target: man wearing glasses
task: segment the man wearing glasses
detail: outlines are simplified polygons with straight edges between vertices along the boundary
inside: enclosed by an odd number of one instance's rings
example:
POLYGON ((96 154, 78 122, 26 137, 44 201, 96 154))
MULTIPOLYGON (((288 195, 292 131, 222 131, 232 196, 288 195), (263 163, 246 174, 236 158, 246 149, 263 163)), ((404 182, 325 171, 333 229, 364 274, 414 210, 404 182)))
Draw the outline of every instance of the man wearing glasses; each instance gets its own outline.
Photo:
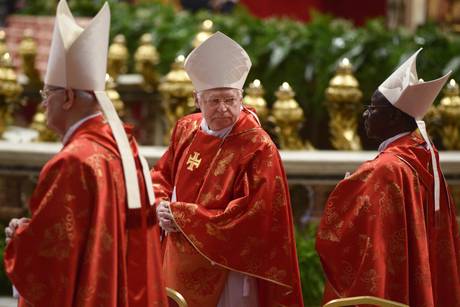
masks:
POLYGON ((139 156, 136 143, 129 130, 125 130, 105 92, 105 77, 110 18, 109 8, 106 3, 87 28, 83 29, 76 23, 65 1, 61 0, 58 5, 54 32, 45 80, 45 87, 41 92, 48 124, 61 138, 64 148, 43 167, 35 190, 30 201, 31 219, 13 220, 5 230, 8 242, 4 259, 7 274, 19 293, 19 306, 55 307, 72 306, 142 307, 167 305, 161 270, 159 231, 154 208, 154 196, 148 167, 145 160, 139 156))
POLYGON ((379 154, 375 159, 364 163, 351 175, 339 183, 329 197, 318 232, 316 244, 327 280, 324 296, 324 302, 337 298, 369 295, 391 300, 413 306, 460 306, 460 245, 455 205, 441 170, 437 151, 430 141, 422 120, 451 73, 428 83, 418 79, 415 63, 419 50, 404 63, 386 80, 379 87, 372 97, 371 104, 363 114, 367 136, 380 141, 379 154))
POLYGON ((178 290, 185 298, 190 306, 237 306, 241 307, 272 306, 303 306, 301 294, 288 187, 283 167, 277 149, 266 132, 261 127, 255 114, 242 105, 242 89, 251 65, 248 55, 237 43, 218 31, 190 53, 185 63, 185 68, 195 87, 195 102, 201 113, 186 116, 178 121, 173 130, 169 148, 152 171, 160 225, 165 230, 163 267, 167 286, 178 290))

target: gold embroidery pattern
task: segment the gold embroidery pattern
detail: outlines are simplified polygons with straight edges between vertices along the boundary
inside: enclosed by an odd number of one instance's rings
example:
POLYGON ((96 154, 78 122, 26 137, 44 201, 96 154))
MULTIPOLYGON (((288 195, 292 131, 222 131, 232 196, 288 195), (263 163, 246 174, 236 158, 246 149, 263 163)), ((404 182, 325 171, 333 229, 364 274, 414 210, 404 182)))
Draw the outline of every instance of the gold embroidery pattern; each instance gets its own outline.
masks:
POLYGON ((224 235, 220 229, 214 225, 210 223, 206 223, 206 233, 211 236, 216 238, 222 241, 225 241, 226 239, 224 235))
POLYGON ((185 285, 187 289, 203 296, 209 295, 214 293, 214 287, 219 284, 219 281, 222 276, 222 272, 223 271, 201 267, 189 273, 179 273, 179 278, 183 281, 181 284, 185 285))
POLYGON ((217 165, 214 171, 214 176, 218 176, 224 174, 226 171, 229 165, 233 159, 235 154, 232 152, 223 152, 222 154, 223 158, 222 159, 218 161, 217 165))
POLYGON ((75 233, 74 234, 75 224, 75 220, 72 212, 70 208, 66 207, 67 214, 63 218, 62 220, 56 223, 48 228, 44 230, 43 240, 39 251, 39 255, 46 258, 55 258, 59 260, 62 260, 70 256, 70 252, 74 245, 75 233))

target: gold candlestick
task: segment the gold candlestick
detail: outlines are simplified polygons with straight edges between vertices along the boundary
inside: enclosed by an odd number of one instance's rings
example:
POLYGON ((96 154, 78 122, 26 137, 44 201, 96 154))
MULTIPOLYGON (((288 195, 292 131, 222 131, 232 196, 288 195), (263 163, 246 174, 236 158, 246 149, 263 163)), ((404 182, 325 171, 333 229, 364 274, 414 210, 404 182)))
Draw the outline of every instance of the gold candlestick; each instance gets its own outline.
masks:
POLYGON ((195 105, 193 97, 193 85, 184 68, 185 57, 183 55, 179 55, 175 60, 171 67, 171 71, 160 80, 159 90, 163 98, 163 105, 166 115, 168 123, 168 131, 164 136, 164 143, 168 145, 171 131, 172 128, 178 119, 185 115, 190 113, 195 109, 195 105))
POLYGON ((267 103, 263 96, 265 92, 260 80, 256 79, 251 83, 249 85, 245 91, 247 96, 244 96, 243 101, 244 105, 254 108, 261 122, 263 123, 267 121, 268 113, 267 103))
POLYGON ((298 132, 300 124, 304 121, 304 113, 302 109, 294 98, 295 97, 295 93, 291 87, 287 82, 284 82, 275 94, 277 98, 273 106, 272 114, 279 129, 279 137, 281 149, 294 150, 304 149, 305 147, 299 136, 298 132))
POLYGON ((459 86, 457 82, 452 78, 447 85, 444 91, 444 96, 441 101, 437 109, 438 110, 441 122, 440 129, 442 141, 445 148, 449 150, 460 150, 460 95, 459 86))
POLYGON ((21 69, 24 74, 28 79, 28 84, 34 85, 38 87, 41 85, 40 75, 38 70, 36 68, 35 64, 37 53, 37 45, 33 38, 33 31, 30 29, 26 29, 23 34, 23 38, 19 46, 19 52, 21 59, 21 69))
POLYGON ((358 116, 360 113, 360 103, 362 95, 358 82, 352 73, 352 65, 348 59, 344 58, 340 63, 337 69, 336 74, 330 81, 329 86, 326 90, 326 104, 330 118, 329 127, 331 135, 331 142, 334 148, 341 150, 361 150, 362 146, 357 132, 358 120, 358 116))
POLYGON ((152 42, 152 35, 148 33, 141 36, 140 45, 136 51, 134 56, 135 62, 135 71, 142 75, 144 80, 144 87, 147 91, 151 92, 155 89, 157 85, 159 80, 159 76, 155 69, 159 62, 159 55, 155 47, 152 42))
POLYGON ((193 47, 195 48, 197 47, 214 33, 213 24, 212 20, 206 19, 208 20, 204 20, 201 26, 200 30, 196 35, 192 43, 193 47))
POLYGON ((127 62, 129 55, 128 50, 126 46, 126 40, 124 35, 120 34, 114 37, 113 42, 109 47, 108 56, 108 71, 107 71, 110 76, 116 80, 120 74, 125 74, 127 71, 127 62))

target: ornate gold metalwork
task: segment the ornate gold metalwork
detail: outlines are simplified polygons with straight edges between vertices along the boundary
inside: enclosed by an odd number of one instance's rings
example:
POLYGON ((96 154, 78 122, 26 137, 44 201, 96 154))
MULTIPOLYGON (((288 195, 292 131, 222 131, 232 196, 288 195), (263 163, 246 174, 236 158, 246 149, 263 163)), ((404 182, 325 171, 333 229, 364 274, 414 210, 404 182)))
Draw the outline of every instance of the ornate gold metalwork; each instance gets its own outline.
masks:
POLYGON ((8 51, 6 43, 6 34, 4 30, 0 30, 0 57, 8 51))
POLYGON ((124 104, 117 90, 116 89, 116 84, 113 78, 108 74, 106 74, 106 92, 108 97, 109 97, 113 104, 120 118, 123 118, 125 115, 125 111, 124 104))
POLYGON ((33 141, 42 142, 55 142, 59 140, 58 136, 50 129, 47 126, 46 116, 43 107, 39 105, 36 113, 30 126, 31 129, 33 129, 38 132, 38 138, 33 141))
POLYGON ((447 85, 444 91, 444 96, 441 101, 437 109, 441 120, 440 125, 440 131, 444 147, 449 150, 460 150, 460 95, 459 97, 460 92, 458 83, 452 78, 447 85))
POLYGON ((152 42, 152 36, 149 32, 141 36, 140 45, 136 51, 134 56, 135 62, 135 71, 142 75, 144 79, 144 86, 146 90, 150 92, 154 90, 157 85, 159 80, 159 76, 155 69, 159 62, 159 55, 155 47, 152 42))
POLYGON ((37 45, 33 38, 33 31, 30 29, 26 29, 23 34, 23 38, 19 46, 19 53, 21 57, 22 67, 21 65, 22 72, 26 75, 28 79, 28 83, 39 86, 41 84, 40 75, 39 71, 36 69, 35 62, 37 54, 37 45))
POLYGON ((129 55, 128 50, 126 46, 126 40, 124 35, 119 34, 114 37, 113 42, 109 47, 108 56, 108 72, 110 76, 116 80, 119 75, 127 72, 127 63, 129 55))
POLYGON ((10 54, 6 52, 0 57, 0 127, 0 136, 6 128, 12 121, 12 112, 14 107, 13 103, 17 101, 19 97, 22 92, 22 86, 18 82, 10 54))
POLYGON ((190 113, 195 109, 195 105, 193 97, 193 85, 184 68, 185 57, 183 55, 179 55, 175 60, 171 67, 171 71, 160 80, 159 90, 163 98, 163 107, 164 107, 168 122, 168 127, 167 131, 169 131, 164 137, 164 144, 168 143, 171 130, 177 120, 183 116, 190 113))
POLYGON ((213 24, 212 20, 207 19, 203 21, 200 30, 196 35, 192 43, 193 47, 195 48, 197 47, 214 33, 213 24))
POLYGON ((304 112, 295 99, 294 101, 295 93, 291 87, 287 82, 284 82, 275 94, 277 98, 273 106, 272 114, 279 129, 278 131, 281 149, 295 150, 304 149, 305 147, 299 136, 298 132, 300 124, 304 121, 304 112))
POLYGON ((263 123, 267 121, 269 111, 268 110, 266 101, 263 96, 265 92, 260 80, 256 79, 251 83, 250 83, 248 88, 246 88, 246 95, 243 99, 243 103, 247 106, 254 108, 261 122, 263 123))
POLYGON ((341 150, 361 150, 362 146, 357 132, 358 118, 361 108, 360 102, 362 97, 362 93, 358 82, 352 73, 352 65, 348 59, 344 58, 340 63, 337 69, 336 74, 330 81, 329 86, 326 90, 326 104, 330 118, 329 127, 331 135, 331 142, 334 148, 341 150))

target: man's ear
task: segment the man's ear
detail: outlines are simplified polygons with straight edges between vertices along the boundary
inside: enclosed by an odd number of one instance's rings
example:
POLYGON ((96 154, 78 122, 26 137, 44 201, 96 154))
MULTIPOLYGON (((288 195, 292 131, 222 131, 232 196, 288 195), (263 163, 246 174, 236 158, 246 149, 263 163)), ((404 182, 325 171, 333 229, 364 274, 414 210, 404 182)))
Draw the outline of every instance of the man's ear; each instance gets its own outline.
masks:
POLYGON ((197 93, 196 91, 193 91, 193 95, 195 103, 196 108, 201 109, 200 106, 200 105, 197 93))
POLYGON ((65 90, 66 94, 66 99, 64 103, 63 102, 62 107, 64 110, 68 110, 71 109, 75 102, 75 94, 73 90, 69 88, 65 90))

